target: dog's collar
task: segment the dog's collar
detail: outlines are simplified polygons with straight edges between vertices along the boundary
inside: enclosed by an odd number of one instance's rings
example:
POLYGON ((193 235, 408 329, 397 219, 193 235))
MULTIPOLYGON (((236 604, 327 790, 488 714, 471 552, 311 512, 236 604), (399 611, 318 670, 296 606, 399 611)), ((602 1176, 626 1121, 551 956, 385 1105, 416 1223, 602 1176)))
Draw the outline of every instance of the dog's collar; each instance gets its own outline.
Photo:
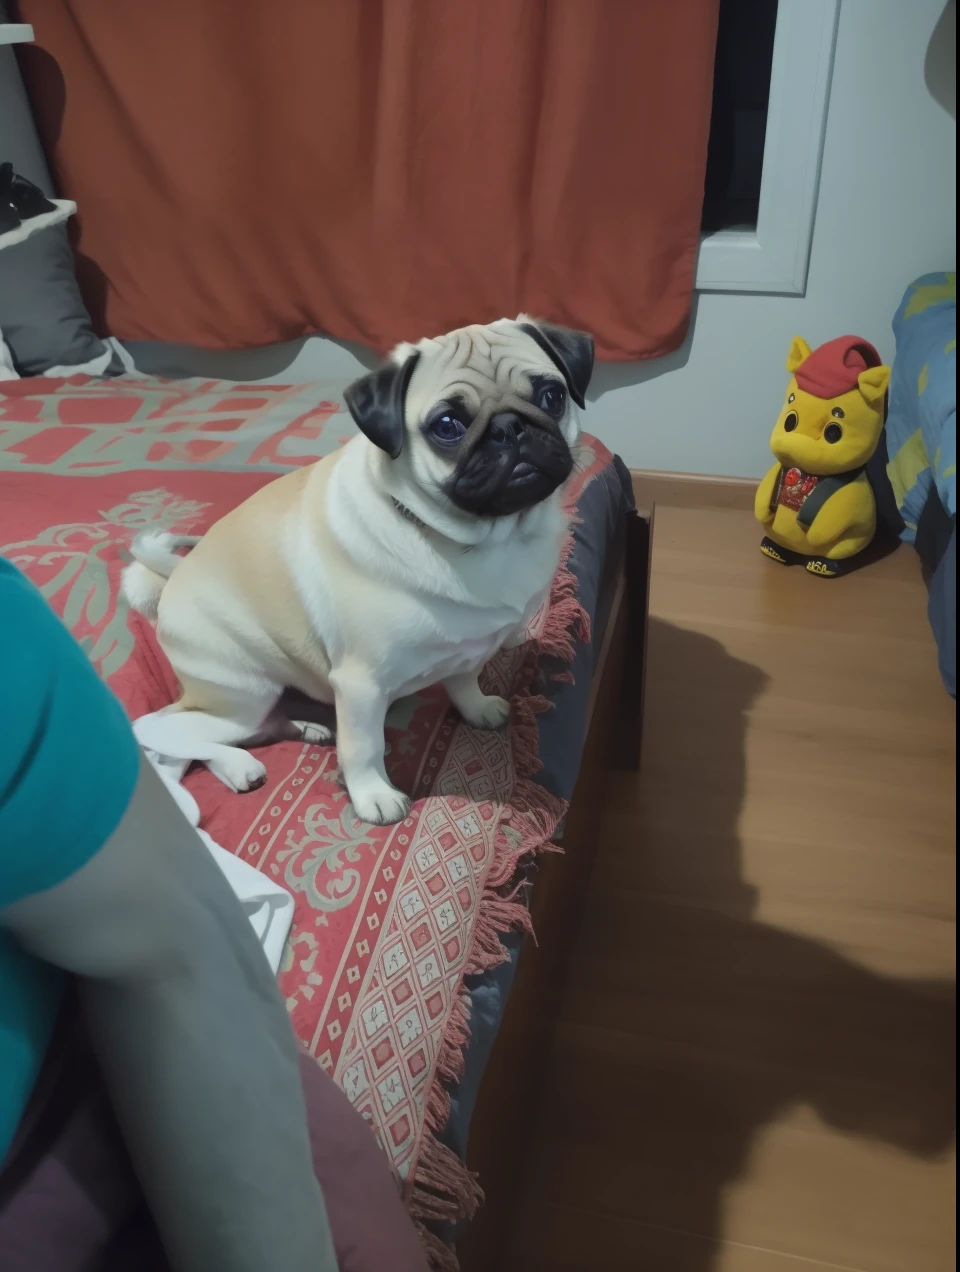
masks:
POLYGON ((407 520, 423 531, 427 528, 425 523, 414 513, 393 496, 391 496, 392 503, 397 511, 407 520))

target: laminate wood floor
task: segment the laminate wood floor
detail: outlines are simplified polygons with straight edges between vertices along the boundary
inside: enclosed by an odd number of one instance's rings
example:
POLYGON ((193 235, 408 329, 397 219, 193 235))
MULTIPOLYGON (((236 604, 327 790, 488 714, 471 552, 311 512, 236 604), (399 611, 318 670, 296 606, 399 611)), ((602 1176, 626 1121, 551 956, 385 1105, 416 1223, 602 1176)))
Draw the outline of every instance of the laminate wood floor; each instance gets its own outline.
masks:
POLYGON ((906 548, 844 580, 823 580, 774 565, 758 553, 759 527, 746 512, 658 508, 655 515, 645 730, 640 773, 611 775, 600 847, 549 1070, 540 1120, 504 1272, 815 1272, 937 1272, 954 1267, 955 707, 940 685, 916 556, 906 548))

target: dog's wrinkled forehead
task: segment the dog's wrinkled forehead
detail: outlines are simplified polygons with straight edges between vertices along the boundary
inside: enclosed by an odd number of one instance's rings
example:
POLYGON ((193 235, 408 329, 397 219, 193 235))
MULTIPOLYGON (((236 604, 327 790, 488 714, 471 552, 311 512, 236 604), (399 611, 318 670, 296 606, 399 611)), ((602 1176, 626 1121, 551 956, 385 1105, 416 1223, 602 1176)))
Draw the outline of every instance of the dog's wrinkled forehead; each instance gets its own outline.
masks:
MULTIPOLYGON (((553 391, 541 381, 559 379, 573 403, 583 409, 594 360, 593 340, 589 334, 520 315, 515 319, 502 319, 484 326, 469 326, 413 344, 400 344, 381 367, 357 379, 344 390, 345 403, 362 433, 393 460, 400 457, 409 425, 424 425, 429 412, 439 404, 454 405, 472 420, 470 428, 474 441, 496 412, 536 413, 534 390, 543 395, 553 391)), ((556 400, 567 421, 575 418, 567 412, 563 391, 556 400)))
MULTIPOLYGON (((472 413, 514 399, 529 399, 533 375, 558 374, 556 366, 530 335, 514 322, 499 322, 487 326, 477 325, 462 328, 419 343, 415 348, 420 356, 411 378, 406 397, 406 411, 408 422, 418 419, 439 401, 455 399, 464 402, 472 413)), ((399 349, 394 356, 403 356, 399 349)))

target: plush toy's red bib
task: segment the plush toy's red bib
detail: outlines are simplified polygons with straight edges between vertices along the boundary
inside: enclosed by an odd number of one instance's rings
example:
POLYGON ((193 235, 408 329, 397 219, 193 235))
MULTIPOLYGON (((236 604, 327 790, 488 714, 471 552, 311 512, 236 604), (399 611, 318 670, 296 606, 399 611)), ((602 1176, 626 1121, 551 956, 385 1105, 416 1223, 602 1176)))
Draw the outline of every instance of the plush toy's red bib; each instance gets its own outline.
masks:
POLYGON ((802 507, 808 496, 813 492, 820 480, 818 476, 806 473, 797 467, 793 467, 783 472, 777 493, 776 500, 777 504, 798 512, 802 507))

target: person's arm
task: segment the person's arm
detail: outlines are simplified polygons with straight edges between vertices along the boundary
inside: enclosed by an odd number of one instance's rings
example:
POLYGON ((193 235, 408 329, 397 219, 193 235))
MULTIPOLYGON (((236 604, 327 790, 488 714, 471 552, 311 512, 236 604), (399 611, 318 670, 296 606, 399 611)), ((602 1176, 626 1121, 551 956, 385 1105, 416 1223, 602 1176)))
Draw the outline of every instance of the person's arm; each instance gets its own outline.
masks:
POLYGON ((144 761, 133 797, 116 832, 86 865, 59 885, 6 907, 0 919, 34 954, 78 976, 86 1023, 129 1150, 173 1268, 186 1272, 263 1272, 267 1269, 310 1272, 337 1268, 323 1201, 313 1170, 294 1037, 270 968, 249 923, 223 876, 150 767, 144 761))
POLYGON ((0 648, 16 665, 0 663, 0 710, 10 754, 0 768, 0 880, 6 887, 0 921, 29 951, 77 976, 89 1032, 133 1162, 175 1272, 334 1272, 336 1265, 323 1198, 313 1170, 294 1034, 270 968, 243 911, 216 864, 148 764, 140 759, 119 706, 38 594, 26 601, 8 590, 0 624, 29 615, 27 626, 3 628, 0 648), (109 807, 109 830, 103 834, 102 808, 109 807))

